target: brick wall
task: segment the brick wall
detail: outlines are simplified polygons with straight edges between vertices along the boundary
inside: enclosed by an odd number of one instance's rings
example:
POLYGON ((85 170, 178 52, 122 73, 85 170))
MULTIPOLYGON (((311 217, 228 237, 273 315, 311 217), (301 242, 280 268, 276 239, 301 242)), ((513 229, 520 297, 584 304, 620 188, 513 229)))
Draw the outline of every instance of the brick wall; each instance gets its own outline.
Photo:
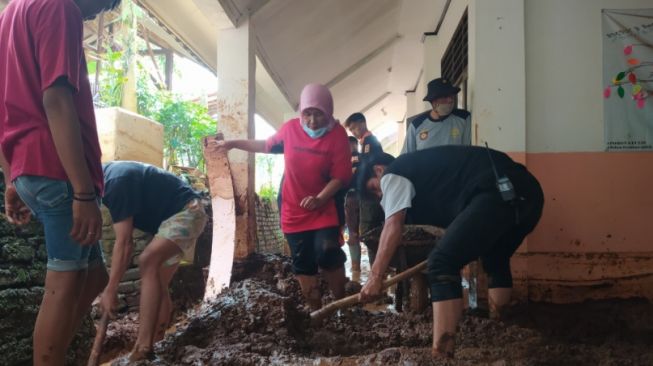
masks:
POLYGON ((257 244, 256 253, 286 253, 286 249, 285 240, 280 228, 279 216, 279 212, 276 201, 264 198, 256 197, 257 240, 257 244))

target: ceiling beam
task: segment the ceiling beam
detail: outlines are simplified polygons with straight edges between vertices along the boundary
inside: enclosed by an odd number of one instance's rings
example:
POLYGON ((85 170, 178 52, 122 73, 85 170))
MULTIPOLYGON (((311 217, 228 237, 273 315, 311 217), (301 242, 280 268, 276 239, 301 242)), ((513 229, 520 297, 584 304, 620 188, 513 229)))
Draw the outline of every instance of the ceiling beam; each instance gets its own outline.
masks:
POLYGON ((257 12, 266 5, 270 1, 268 0, 259 0, 252 6, 248 7, 249 15, 250 18, 257 12))
POLYGON ((361 113, 365 113, 377 105, 382 101, 389 95, 392 93, 388 91, 386 91, 363 108, 361 109, 361 113))
POLYGON ((425 37, 430 36, 437 36, 446 16, 447 13, 451 4, 451 0, 447 0, 445 4, 442 12, 438 21, 436 28, 433 32, 425 32, 422 37, 422 42, 424 42, 425 37))
POLYGON ((267 4, 270 0, 253 0, 249 2, 245 12, 241 11, 240 7, 236 4, 234 0, 218 0, 222 8, 232 22, 233 26, 237 28, 241 25, 243 21, 253 16, 254 12, 255 13, 267 4))
POLYGON ((360 59, 353 64, 342 72, 337 75, 325 84, 329 88, 331 88, 367 64, 384 51, 393 45, 403 37, 399 34, 396 34, 386 41, 371 52, 360 59))

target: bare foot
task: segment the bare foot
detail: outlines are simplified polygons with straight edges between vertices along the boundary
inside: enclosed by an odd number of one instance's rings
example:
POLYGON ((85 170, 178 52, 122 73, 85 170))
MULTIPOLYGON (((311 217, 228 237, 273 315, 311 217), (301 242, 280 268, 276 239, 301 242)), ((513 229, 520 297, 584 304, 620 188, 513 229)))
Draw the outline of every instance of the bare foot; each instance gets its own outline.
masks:
POLYGON ((436 348, 432 348, 432 357, 437 358, 448 358, 450 359, 454 357, 455 347, 455 333, 444 333, 437 342, 436 348))
POLYGON ((131 362, 135 362, 143 360, 152 360, 155 358, 153 350, 150 348, 144 347, 140 347, 136 344, 129 357, 129 361, 131 362))

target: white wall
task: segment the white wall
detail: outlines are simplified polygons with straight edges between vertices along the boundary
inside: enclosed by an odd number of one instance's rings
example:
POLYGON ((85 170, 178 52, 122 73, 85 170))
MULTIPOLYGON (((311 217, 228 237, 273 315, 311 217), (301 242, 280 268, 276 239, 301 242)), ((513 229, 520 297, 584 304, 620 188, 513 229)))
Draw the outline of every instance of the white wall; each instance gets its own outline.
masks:
POLYGON ((602 97, 602 54, 601 9, 652 8, 653 0, 524 0, 526 17, 527 127, 527 152, 559 152, 604 151, 604 131, 602 97))
POLYGON ((523 0, 474 0, 470 6, 469 13, 469 100, 471 107, 473 126, 478 125, 478 143, 482 144, 487 141, 490 146, 506 152, 525 152, 526 136, 525 78, 524 11, 523 0))
MULTIPOLYGON (((427 36, 424 40, 424 62, 422 72, 416 86, 414 93, 407 93, 407 107, 406 118, 410 117, 427 110, 431 108, 430 104, 422 100, 426 94, 428 82, 441 76, 441 59, 458 24, 470 1, 468 0, 456 0, 451 2, 450 6, 437 35, 427 36)), ((404 131, 398 134, 398 145, 402 147, 405 136, 404 131)), ((424 29, 424 32, 430 32, 434 29, 424 29)), ((405 123, 398 126, 406 128, 405 123)))
POLYGON ((426 84, 441 74, 440 63, 464 12, 468 10, 469 63, 468 67, 469 79, 468 84, 469 92, 468 107, 472 113, 472 124, 478 125, 479 143, 486 141, 493 147, 510 152, 521 152, 525 150, 526 138, 524 20, 524 11, 523 0, 461 0, 452 2, 437 36, 428 36, 424 44, 424 72, 417 89, 408 105, 408 110, 414 109, 427 110, 430 106, 421 100, 426 92, 426 84))
POLYGON ((416 97, 423 107, 423 111, 431 108, 430 104, 422 101, 423 98, 426 94, 426 87, 429 81, 441 76, 441 60, 458 25, 465 11, 470 4, 470 0, 456 0, 452 1, 437 35, 426 37, 424 43, 424 67, 421 79, 416 92, 416 97))

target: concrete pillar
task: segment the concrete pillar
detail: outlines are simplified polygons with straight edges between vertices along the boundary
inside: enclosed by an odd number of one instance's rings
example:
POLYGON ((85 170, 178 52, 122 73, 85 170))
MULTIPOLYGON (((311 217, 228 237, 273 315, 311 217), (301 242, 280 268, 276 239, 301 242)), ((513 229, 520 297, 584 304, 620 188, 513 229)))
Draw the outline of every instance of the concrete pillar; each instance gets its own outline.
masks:
POLYGON ((490 147, 511 153, 523 154, 526 150, 526 102, 525 19, 524 0, 503 0, 487 1, 477 0, 471 3, 469 10, 469 87, 472 92, 469 100, 473 116, 474 124, 478 124, 478 143, 482 144, 487 141, 490 147))
MULTIPOLYGON (((218 130, 224 134, 225 139, 253 139, 255 135, 254 126, 255 102, 255 72, 256 66, 254 48, 253 32, 250 21, 244 21, 238 28, 221 30, 218 36, 218 50, 217 63, 219 88, 217 96, 218 110, 218 130)), ((229 154, 234 187, 236 216, 235 259, 243 258, 255 251, 256 237, 256 230, 254 188, 255 169, 254 164, 254 154, 232 149, 229 154)))

